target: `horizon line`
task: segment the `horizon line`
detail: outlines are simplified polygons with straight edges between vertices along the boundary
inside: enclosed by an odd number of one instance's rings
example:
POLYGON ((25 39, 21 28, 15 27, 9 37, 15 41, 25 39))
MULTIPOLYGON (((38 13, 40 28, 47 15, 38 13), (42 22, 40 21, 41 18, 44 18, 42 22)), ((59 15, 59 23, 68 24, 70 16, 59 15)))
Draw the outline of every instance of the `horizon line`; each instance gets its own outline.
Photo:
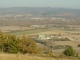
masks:
POLYGON ((0 7, 1 8, 60 8, 71 9, 80 9, 80 8, 76 8, 64 7, 48 7, 50 6, 44 7, 27 7, 23 6, 25 7, 21 6, 23 7, 0 7))

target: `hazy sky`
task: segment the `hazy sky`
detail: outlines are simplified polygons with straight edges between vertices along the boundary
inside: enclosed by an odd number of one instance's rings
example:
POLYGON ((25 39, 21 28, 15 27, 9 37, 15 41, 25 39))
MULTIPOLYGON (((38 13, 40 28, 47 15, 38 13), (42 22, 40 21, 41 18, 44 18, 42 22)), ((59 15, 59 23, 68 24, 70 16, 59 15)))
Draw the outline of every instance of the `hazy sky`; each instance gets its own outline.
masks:
POLYGON ((0 0, 0 7, 59 7, 72 8, 76 8, 80 9, 80 0, 0 0))

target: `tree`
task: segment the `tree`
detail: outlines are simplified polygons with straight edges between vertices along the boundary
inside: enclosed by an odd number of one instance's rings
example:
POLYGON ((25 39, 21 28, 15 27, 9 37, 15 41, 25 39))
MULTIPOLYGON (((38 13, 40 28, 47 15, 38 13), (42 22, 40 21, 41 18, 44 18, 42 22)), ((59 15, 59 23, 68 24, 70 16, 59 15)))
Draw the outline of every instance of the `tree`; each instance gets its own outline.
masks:
POLYGON ((75 56, 76 54, 72 47, 68 47, 68 48, 64 50, 63 54, 65 54, 67 56, 75 56))

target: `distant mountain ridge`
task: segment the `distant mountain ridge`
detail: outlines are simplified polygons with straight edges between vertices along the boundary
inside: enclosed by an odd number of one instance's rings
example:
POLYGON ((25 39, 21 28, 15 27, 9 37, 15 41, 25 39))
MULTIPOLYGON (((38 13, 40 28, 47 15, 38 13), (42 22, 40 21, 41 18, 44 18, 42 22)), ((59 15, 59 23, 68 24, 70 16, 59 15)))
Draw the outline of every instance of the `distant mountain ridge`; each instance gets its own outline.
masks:
POLYGON ((54 15, 59 16, 71 16, 75 17, 73 16, 79 17, 80 15, 80 9, 76 9, 64 8, 58 8, 44 7, 12 7, 10 8, 0 8, 0 12, 6 14, 7 13, 11 14, 14 13, 18 14, 16 13, 34 13, 38 14, 41 13, 44 17, 45 15, 52 16, 54 15))
POLYGON ((80 11, 80 9, 76 9, 64 8, 57 8, 45 7, 13 7, 9 8, 0 8, 0 11, 12 11, 10 10, 16 11, 14 10, 19 11, 36 11, 34 12, 41 11, 46 11, 44 12, 53 11, 80 11))

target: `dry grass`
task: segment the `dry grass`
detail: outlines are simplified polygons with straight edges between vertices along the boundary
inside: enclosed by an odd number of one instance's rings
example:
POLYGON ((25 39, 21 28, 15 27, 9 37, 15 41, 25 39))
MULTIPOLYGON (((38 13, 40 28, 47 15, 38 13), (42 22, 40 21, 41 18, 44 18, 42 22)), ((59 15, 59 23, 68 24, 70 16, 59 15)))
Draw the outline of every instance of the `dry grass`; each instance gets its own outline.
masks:
POLYGON ((55 60, 57 59, 53 58, 41 57, 32 55, 24 54, 25 55, 21 54, 0 54, 0 60, 55 60))
MULTIPOLYGON (((26 54, 22 55, 24 54, 6 54, 2 53, 4 54, 0 54, 0 60, 73 60, 75 59, 62 58, 57 58, 45 57, 38 56, 26 54)), ((75 60, 77 60, 76 58, 75 60)))
POLYGON ((34 29, 34 28, 25 27, 15 26, 0 26, 0 30, 4 32, 14 31, 19 30, 23 30, 34 29))
MULTIPOLYGON (((78 47, 78 44, 80 44, 80 42, 76 41, 56 41, 51 43, 54 43, 52 44, 61 45, 67 45, 72 46, 74 50, 80 54, 80 47, 78 47)), ((56 53, 61 53, 65 50, 63 49, 58 49, 56 50, 52 50, 56 53)))
POLYGON ((54 43, 58 45, 68 45, 73 47, 77 47, 80 42, 72 41, 58 41, 54 42, 51 43, 54 43))

